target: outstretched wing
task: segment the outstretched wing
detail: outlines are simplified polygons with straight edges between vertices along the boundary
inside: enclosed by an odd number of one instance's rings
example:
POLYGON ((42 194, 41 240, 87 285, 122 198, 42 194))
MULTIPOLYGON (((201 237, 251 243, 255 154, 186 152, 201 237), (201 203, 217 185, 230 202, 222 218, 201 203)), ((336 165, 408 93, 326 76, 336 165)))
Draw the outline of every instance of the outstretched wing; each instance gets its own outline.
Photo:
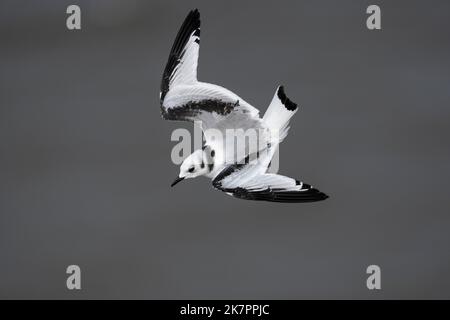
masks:
MULTIPOLYGON (((170 53, 168 61, 162 77, 160 98, 162 115, 164 119, 171 120, 194 121, 203 121, 203 129, 210 128, 215 128, 217 123, 231 115, 235 118, 246 120, 253 118, 259 118, 259 111, 232 92, 220 86, 197 81, 197 71, 200 37, 200 15, 198 10, 193 10, 187 16, 178 33, 170 53)), ((228 123, 222 123, 224 127, 228 123)))
POLYGON ((178 33, 174 42, 162 77, 160 97, 161 103, 171 88, 180 84, 193 84, 197 82, 197 67, 199 51, 200 35, 200 15, 197 9, 190 12, 183 23, 178 33))
POLYGON ((275 202, 311 202, 325 200, 328 196, 310 185, 288 177, 276 174, 266 173, 267 168, 267 164, 264 160, 246 164, 236 164, 228 166, 217 175, 213 181, 213 186, 218 189, 228 194, 238 198, 250 200, 261 200, 275 202))

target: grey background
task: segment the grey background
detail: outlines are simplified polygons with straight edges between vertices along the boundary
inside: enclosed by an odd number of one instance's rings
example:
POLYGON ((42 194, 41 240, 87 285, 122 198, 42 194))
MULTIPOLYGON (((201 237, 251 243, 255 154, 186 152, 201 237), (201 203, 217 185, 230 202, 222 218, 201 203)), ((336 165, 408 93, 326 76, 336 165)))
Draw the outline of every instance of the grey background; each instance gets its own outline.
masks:
POLYGON ((446 1, 180 1, 2 1, 0 5, 0 153, 0 298, 237 298, 450 298, 449 205, 450 152, 449 147, 450 85, 450 3, 446 1), (168 187, 179 170, 170 160, 172 129, 191 125, 162 121, 159 112, 159 82, 176 31, 189 10, 198 6, 202 16, 202 38, 199 78, 228 87, 264 112, 278 84, 285 84, 288 96, 302 106, 292 122, 290 134, 281 147, 280 173, 303 179, 332 196, 326 202, 307 204, 277 204, 234 199, 212 189, 209 180, 199 179, 168 187), (71 32, 65 28, 66 6, 76 3, 82 8, 82 31, 71 32), (365 25, 367 5, 375 3, 382 7, 382 31, 368 31, 365 25), (367 291, 365 268, 372 263, 382 266, 382 291, 367 291), (66 267, 74 263, 82 268, 82 291, 66 290, 66 267))

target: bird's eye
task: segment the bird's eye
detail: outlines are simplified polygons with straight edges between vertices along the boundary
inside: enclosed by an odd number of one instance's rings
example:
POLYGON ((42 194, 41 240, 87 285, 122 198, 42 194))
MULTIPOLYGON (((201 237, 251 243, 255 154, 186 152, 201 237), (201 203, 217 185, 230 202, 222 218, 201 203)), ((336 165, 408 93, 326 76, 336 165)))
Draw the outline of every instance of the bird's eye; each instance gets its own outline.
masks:
POLYGON ((190 167, 188 170, 188 172, 192 173, 192 171, 193 173, 195 168, 194 167, 190 167))

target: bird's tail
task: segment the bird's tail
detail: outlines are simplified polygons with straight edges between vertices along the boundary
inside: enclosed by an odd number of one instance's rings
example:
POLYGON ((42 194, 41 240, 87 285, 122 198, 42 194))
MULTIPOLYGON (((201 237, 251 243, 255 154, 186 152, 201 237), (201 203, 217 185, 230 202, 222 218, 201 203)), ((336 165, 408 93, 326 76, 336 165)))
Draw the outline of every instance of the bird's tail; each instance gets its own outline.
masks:
POLYGON ((263 121, 266 127, 270 129, 271 133, 275 138, 276 142, 281 142, 287 135, 289 127, 289 121, 292 116, 296 113, 298 108, 296 104, 289 99, 285 94, 283 86, 279 86, 276 91, 274 96, 265 114, 264 113, 263 121))

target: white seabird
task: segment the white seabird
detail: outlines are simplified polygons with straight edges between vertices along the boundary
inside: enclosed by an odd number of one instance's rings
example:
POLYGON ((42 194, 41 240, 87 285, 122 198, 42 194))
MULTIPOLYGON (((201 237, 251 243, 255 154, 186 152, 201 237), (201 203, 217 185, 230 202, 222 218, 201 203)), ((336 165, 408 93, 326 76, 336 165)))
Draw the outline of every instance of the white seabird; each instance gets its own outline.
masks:
POLYGON ((172 186, 185 179, 203 176, 211 178, 214 187, 228 194, 241 199, 281 202, 308 202, 324 200, 329 196, 309 185, 292 178, 267 172, 269 166, 278 144, 286 137, 290 118, 297 112, 298 108, 285 94, 283 86, 279 86, 263 118, 259 118, 259 111, 234 93, 220 86, 197 81, 197 72, 200 38, 200 15, 198 10, 192 10, 186 18, 177 35, 169 56, 162 78, 160 97, 162 117, 167 120, 199 122, 203 131, 206 143, 202 150, 197 150, 184 160, 181 166, 179 175, 172 186), (230 141, 221 140, 211 134, 212 129, 224 133, 230 129, 254 129, 260 132, 259 140, 264 142, 257 147, 257 159, 250 160, 250 154, 245 154, 244 159, 237 159, 234 148, 226 148, 230 141))

